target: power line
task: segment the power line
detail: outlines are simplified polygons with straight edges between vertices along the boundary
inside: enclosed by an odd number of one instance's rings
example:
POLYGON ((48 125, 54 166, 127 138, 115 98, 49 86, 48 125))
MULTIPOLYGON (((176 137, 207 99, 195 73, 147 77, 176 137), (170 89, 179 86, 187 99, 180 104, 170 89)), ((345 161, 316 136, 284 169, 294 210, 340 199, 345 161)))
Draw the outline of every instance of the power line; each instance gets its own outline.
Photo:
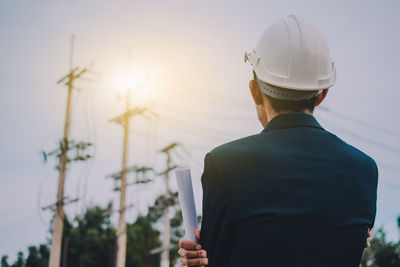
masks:
POLYGON ((229 121, 251 122, 255 120, 256 118, 256 114, 252 118, 251 116, 245 117, 231 116, 218 113, 202 113, 187 109, 183 109, 175 105, 172 105, 164 103, 160 103, 156 106, 165 108, 169 111, 171 111, 175 113, 184 114, 184 115, 189 114, 200 118, 211 119, 221 119, 229 121))
POLYGON ((394 131, 374 124, 369 122, 364 121, 350 116, 334 110, 325 106, 319 106, 319 108, 318 109, 328 113, 331 113, 337 116, 345 119, 359 124, 371 129, 373 129, 391 136, 398 138, 400 138, 400 133, 394 131))
POLYGON ((42 209, 41 200, 42 194, 43 182, 45 181, 41 181, 39 187, 37 198, 37 210, 38 216, 42 224, 48 229, 50 228, 50 224, 46 223, 42 215, 43 210, 42 209))
MULTIPOLYGON (((170 139, 165 138, 152 134, 147 134, 136 129, 130 131, 133 133, 138 134, 144 137, 147 137, 156 138, 165 142, 169 142, 172 140, 170 139)), ((185 146, 193 148, 196 148, 200 150, 209 150, 213 147, 202 146, 197 143, 193 143, 185 141, 181 142, 181 143, 185 144, 185 146)))
MULTIPOLYGON (((82 118, 76 122, 81 124, 78 132, 89 142, 95 144, 97 143, 96 134, 93 117, 94 113, 93 97, 94 97, 93 91, 84 91, 78 95, 82 95, 80 103, 75 104, 77 107, 80 106, 80 110, 75 113, 79 114, 78 118, 82 118)), ((76 196, 80 199, 76 203, 75 210, 75 214, 83 214, 86 209, 86 198, 88 187, 88 181, 91 173, 94 167, 97 154, 97 146, 92 146, 91 153, 92 160, 88 163, 82 166, 78 174, 76 175, 77 179, 76 192, 76 196)))
MULTIPOLYGON (((88 135, 89 133, 88 140, 93 142, 91 143, 97 144, 96 120, 95 118, 94 97, 95 97, 93 93, 94 92, 88 92, 92 95, 91 96, 86 98, 90 100, 91 117, 89 120, 89 115, 87 115, 88 135), (90 121, 92 121, 92 126, 90 131, 90 129, 90 121), (92 140, 91 140, 91 136, 93 136, 92 140)), ((82 204, 81 213, 85 211, 86 209, 86 196, 88 188, 88 182, 89 176, 92 171, 93 170, 97 154, 97 146, 96 144, 93 148, 93 159, 90 165, 87 169, 87 172, 83 179, 83 191, 81 196, 79 196, 82 204)), ((86 110, 86 114, 89 114, 88 110, 86 110)), ((89 94, 86 95, 89 96, 89 94)))
POLYGON ((192 129, 195 131, 199 130, 202 131, 208 135, 209 135, 210 132, 212 136, 226 138, 224 137, 233 138, 238 138, 238 136, 234 136, 231 132, 227 132, 222 130, 211 128, 197 124, 185 122, 185 121, 178 120, 174 118, 163 115, 163 116, 160 117, 160 121, 164 119, 168 121, 178 125, 182 125, 183 127, 187 127, 191 130, 192 129))
POLYGON ((163 119, 165 120, 160 120, 160 123, 165 125, 166 127, 170 127, 180 131, 185 131, 183 132, 189 133, 193 135, 193 137, 197 137, 201 136, 208 139, 216 140, 220 142, 226 142, 228 141, 226 137, 218 136, 210 134, 209 134, 206 132, 202 132, 202 131, 187 127, 181 125, 172 121, 167 120, 163 119))
POLYGON ((363 140, 366 142, 379 148, 387 150, 395 153, 400 154, 400 149, 381 142, 363 136, 350 131, 342 128, 336 124, 331 122, 327 122, 334 127, 335 127, 336 130, 340 131, 349 136, 351 136, 358 139, 359 140, 363 140))
MULTIPOLYGON (((232 106, 233 104, 228 99, 222 98, 217 98, 210 95, 202 94, 197 94, 192 91, 183 90, 177 87, 166 86, 161 84, 160 87, 163 87, 169 90, 178 94, 178 95, 186 97, 193 100, 200 100, 207 103, 212 103, 218 105, 227 105, 232 106)), ((248 109, 251 105, 250 104, 240 103, 235 103, 234 106, 236 108, 248 109)))
MULTIPOLYGON (((246 103, 238 99, 232 98, 228 96, 218 94, 213 91, 195 88, 178 81, 168 80, 175 85, 173 88, 169 87, 168 88, 184 96, 190 96, 191 98, 198 99, 218 104, 228 104, 232 107, 232 103, 239 103, 240 106, 246 103), (190 90, 185 90, 179 89, 182 88, 182 87, 190 90)), ((325 112, 330 113, 345 119, 359 124, 369 128, 394 137, 400 138, 400 133, 380 126, 375 125, 375 124, 358 119, 334 110, 325 106, 320 106, 319 109, 325 112)))
POLYGON ((219 94, 214 91, 196 87, 189 85, 188 85, 183 82, 175 80, 169 79, 164 79, 164 80, 168 86, 172 86, 171 85, 175 88, 185 88, 189 90, 189 92, 194 93, 200 95, 204 95, 215 98, 220 100, 223 99, 232 104, 233 103, 241 105, 245 105, 248 106, 248 103, 242 99, 234 98, 229 95, 224 94, 226 95, 219 94))

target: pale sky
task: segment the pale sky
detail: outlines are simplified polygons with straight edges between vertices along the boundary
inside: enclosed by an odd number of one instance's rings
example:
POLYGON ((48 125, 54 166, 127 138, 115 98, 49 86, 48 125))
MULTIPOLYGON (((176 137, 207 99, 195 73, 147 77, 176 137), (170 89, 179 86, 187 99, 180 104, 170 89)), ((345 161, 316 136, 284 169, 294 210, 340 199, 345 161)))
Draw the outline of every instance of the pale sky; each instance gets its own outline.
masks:
MULTIPOLYGON (((133 117, 129 160, 130 164, 145 164, 154 166, 158 172, 165 168, 165 157, 157 151, 175 140, 185 145, 174 153, 174 162, 192 167, 197 207, 201 207, 201 192, 200 177, 204 155, 214 147, 225 142, 261 131, 248 90, 251 68, 243 59, 244 52, 252 49, 264 29, 279 18, 292 14, 300 15, 314 23, 324 34, 330 45, 332 57, 337 67, 337 83, 330 91, 324 105, 332 111, 316 110, 316 115, 323 127, 373 157, 378 163, 380 176, 376 227, 384 226, 391 239, 398 240, 396 219, 400 212, 400 181, 398 177, 400 152, 400 135, 398 103, 400 92, 398 77, 400 70, 400 34, 399 1, 177 1, 19 1, 0 1, 1 60, 0 65, 0 110, 2 126, 0 130, 0 255, 7 254, 13 259, 18 250, 26 251, 26 246, 46 241, 51 213, 38 208, 55 202, 58 177, 53 160, 44 165, 40 152, 53 150, 62 136, 65 112, 66 87, 55 83, 69 70, 69 42, 71 33, 75 35, 74 66, 90 66, 94 72, 85 75, 73 91, 71 134, 73 140, 89 140, 96 143, 95 158, 85 164, 72 164, 67 174, 66 195, 71 198, 80 197, 79 203, 68 205, 67 214, 71 217, 80 214, 87 205, 107 203, 113 199, 117 209, 119 196, 112 191, 113 183, 105 175, 119 171, 122 151, 122 127, 108 122, 123 111, 123 101, 118 101, 117 96, 125 88, 129 46, 131 51, 131 69, 139 76, 148 75, 147 88, 133 91, 133 105, 149 107, 159 115, 158 119, 150 121, 139 117, 133 117)), ((163 190, 161 177, 155 183, 129 189, 128 203, 137 206, 128 211, 128 222, 133 222, 139 212, 145 212, 145 207, 163 190)))

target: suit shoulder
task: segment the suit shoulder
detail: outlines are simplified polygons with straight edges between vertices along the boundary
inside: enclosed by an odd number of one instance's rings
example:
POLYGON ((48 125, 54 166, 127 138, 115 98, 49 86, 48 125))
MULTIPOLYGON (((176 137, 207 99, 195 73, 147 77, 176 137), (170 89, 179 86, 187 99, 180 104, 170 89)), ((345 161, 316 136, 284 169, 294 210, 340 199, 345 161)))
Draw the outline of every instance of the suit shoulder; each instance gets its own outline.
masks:
POLYGON ((365 168, 368 168, 369 170, 373 170, 377 173, 378 167, 377 169, 377 165, 375 161, 372 157, 368 155, 364 152, 357 148, 347 143, 335 135, 332 134, 343 147, 347 153, 351 156, 351 158, 365 168))
MULTIPOLYGON (((243 156, 248 153, 253 153, 252 148, 259 142, 257 142, 259 134, 257 134, 234 140, 216 147, 209 152, 206 156, 204 161, 205 167, 205 172, 217 172, 224 181, 228 170, 235 169, 233 166, 238 166, 238 163, 243 156)), ((206 180, 203 178, 205 177, 203 172, 202 180, 206 180)))
POLYGON ((256 135, 253 135, 242 138, 235 140, 229 142, 216 147, 209 152, 213 157, 217 157, 225 156, 228 154, 237 153, 244 150, 249 149, 251 146, 256 144, 258 139, 259 134, 254 134, 256 135))

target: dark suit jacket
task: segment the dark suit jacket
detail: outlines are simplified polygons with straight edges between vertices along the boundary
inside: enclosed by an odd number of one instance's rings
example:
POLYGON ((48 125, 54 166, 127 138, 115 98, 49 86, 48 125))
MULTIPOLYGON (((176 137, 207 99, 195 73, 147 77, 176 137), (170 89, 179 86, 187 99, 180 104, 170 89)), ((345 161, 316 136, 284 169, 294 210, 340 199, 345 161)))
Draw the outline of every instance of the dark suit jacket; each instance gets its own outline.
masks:
POLYGON ((208 253, 210 267, 261 266, 313 266, 358 267, 366 241, 368 227, 373 227, 376 211, 377 167, 373 159, 322 128, 313 116, 299 112, 291 112, 275 116, 260 134, 254 135, 219 146, 206 155, 204 172, 202 176, 203 194, 203 217, 201 231, 201 244, 208 253))

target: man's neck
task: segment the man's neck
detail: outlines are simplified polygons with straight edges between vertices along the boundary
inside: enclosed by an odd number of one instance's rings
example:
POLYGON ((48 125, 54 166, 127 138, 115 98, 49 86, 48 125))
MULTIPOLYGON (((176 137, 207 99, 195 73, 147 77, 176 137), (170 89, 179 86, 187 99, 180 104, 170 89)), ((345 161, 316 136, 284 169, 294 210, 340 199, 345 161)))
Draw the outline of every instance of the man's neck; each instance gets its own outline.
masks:
MULTIPOLYGON (((268 123, 269 122, 275 117, 278 115, 290 112, 293 112, 291 111, 287 111, 277 112, 271 108, 267 108, 266 110, 268 119, 268 123)), ((313 112, 307 109, 305 109, 298 112, 303 112, 308 114, 313 115, 313 112)))

